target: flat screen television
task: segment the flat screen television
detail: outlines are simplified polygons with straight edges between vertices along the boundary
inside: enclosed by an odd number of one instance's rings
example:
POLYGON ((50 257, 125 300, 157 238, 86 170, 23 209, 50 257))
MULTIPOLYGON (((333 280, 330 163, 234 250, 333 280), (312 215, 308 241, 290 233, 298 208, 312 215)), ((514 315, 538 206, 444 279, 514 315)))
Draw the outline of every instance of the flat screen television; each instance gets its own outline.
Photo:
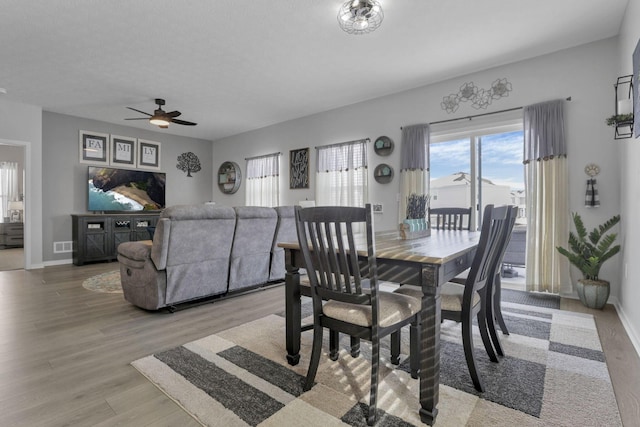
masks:
POLYGON ((166 174, 158 172, 120 169, 94 166, 88 166, 88 212, 122 212, 157 211, 165 208, 165 200, 166 174))

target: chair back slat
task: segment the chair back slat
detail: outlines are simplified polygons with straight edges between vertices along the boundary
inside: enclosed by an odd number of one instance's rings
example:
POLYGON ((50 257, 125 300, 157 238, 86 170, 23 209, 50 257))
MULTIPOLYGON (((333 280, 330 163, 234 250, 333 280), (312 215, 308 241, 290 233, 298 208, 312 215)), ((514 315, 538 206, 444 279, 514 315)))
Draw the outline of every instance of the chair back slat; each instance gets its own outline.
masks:
POLYGON ((369 268, 366 280, 362 275, 354 235, 354 224, 363 223, 367 231, 368 246, 374 251, 371 208, 368 204, 365 208, 341 207, 329 207, 325 206, 306 208, 296 207, 296 224, 299 242, 312 287, 312 294, 316 294, 324 300, 330 299, 357 304, 373 305, 372 300, 377 291, 373 289, 377 282, 371 275, 377 271, 375 263, 375 253, 369 251, 369 268), (363 287, 363 281, 368 285, 363 287))
POLYGON ((446 207, 444 208, 434 208, 429 210, 430 227, 436 229, 461 230, 470 230, 471 224, 471 220, 472 208, 452 208, 446 207))
POLYGON ((492 205, 487 205, 484 211, 480 239, 472 264, 469 274, 465 283, 465 289, 463 299, 463 306, 471 307, 471 304, 464 304, 471 301, 475 292, 483 291, 493 273, 493 269, 501 249, 500 244, 504 229, 508 224, 508 206, 495 207, 492 205))

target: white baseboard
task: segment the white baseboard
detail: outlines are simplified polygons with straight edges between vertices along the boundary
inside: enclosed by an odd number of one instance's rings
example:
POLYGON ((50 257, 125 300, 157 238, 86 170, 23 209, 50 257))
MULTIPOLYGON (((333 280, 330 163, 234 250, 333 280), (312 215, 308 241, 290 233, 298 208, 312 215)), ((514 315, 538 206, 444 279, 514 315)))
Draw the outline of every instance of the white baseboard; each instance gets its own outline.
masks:
POLYGON ((64 260, 59 260, 45 261, 44 263, 44 267, 54 266, 61 265, 71 264, 72 263, 72 259, 62 259, 64 260))
POLYGON ((625 330, 631 341, 639 357, 640 355, 640 335, 622 308, 616 298, 614 306, 622 323, 625 330))

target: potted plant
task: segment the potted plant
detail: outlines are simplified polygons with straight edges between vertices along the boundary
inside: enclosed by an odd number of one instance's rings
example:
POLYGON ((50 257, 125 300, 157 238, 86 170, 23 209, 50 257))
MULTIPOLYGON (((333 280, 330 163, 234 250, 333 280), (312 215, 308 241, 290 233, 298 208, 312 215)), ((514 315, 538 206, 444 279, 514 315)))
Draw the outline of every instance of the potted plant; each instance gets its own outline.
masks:
POLYGON ((620 123, 632 122, 634 120, 634 116, 632 112, 627 114, 620 114, 611 116, 606 119, 606 124, 609 126, 614 126, 620 123))
POLYGON ((405 239, 412 238, 416 238, 430 235, 430 230, 426 220, 426 218, 429 207, 430 196, 427 194, 420 194, 412 193, 407 197, 406 218, 400 226, 400 230, 401 238, 405 239))
POLYGON ((603 224, 595 228, 588 234, 581 217, 578 213, 572 213, 576 234, 570 232, 568 243, 570 251, 558 245, 557 250, 582 272, 583 278, 577 281, 577 292, 582 303, 587 307, 601 309, 606 305, 610 291, 610 282, 599 279, 599 272, 603 263, 620 251, 620 245, 612 246, 617 237, 617 233, 605 234, 620 221, 620 215, 615 215, 603 224))

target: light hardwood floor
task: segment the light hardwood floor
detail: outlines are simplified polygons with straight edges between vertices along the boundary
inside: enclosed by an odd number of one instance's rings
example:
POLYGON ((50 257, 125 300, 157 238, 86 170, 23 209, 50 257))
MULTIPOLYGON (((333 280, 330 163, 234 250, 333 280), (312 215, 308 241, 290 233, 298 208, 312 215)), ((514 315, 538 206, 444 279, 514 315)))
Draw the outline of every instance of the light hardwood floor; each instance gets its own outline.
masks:
MULTIPOLYGON (((85 290, 81 285, 83 279, 99 273, 116 269, 117 263, 82 266, 60 266, 30 271, 21 270, 0 272, 0 426, 55 426, 70 425, 93 426, 195 426, 199 425, 176 404, 153 386, 128 363, 134 360, 282 310, 284 306, 284 287, 280 286, 169 314, 147 312, 136 308, 124 301, 121 294, 100 294, 85 290)), ((640 361, 623 329, 614 309, 610 307, 601 312, 589 310, 572 300, 563 300, 563 309, 594 313, 596 318, 625 426, 638 426, 640 418, 640 361)))

